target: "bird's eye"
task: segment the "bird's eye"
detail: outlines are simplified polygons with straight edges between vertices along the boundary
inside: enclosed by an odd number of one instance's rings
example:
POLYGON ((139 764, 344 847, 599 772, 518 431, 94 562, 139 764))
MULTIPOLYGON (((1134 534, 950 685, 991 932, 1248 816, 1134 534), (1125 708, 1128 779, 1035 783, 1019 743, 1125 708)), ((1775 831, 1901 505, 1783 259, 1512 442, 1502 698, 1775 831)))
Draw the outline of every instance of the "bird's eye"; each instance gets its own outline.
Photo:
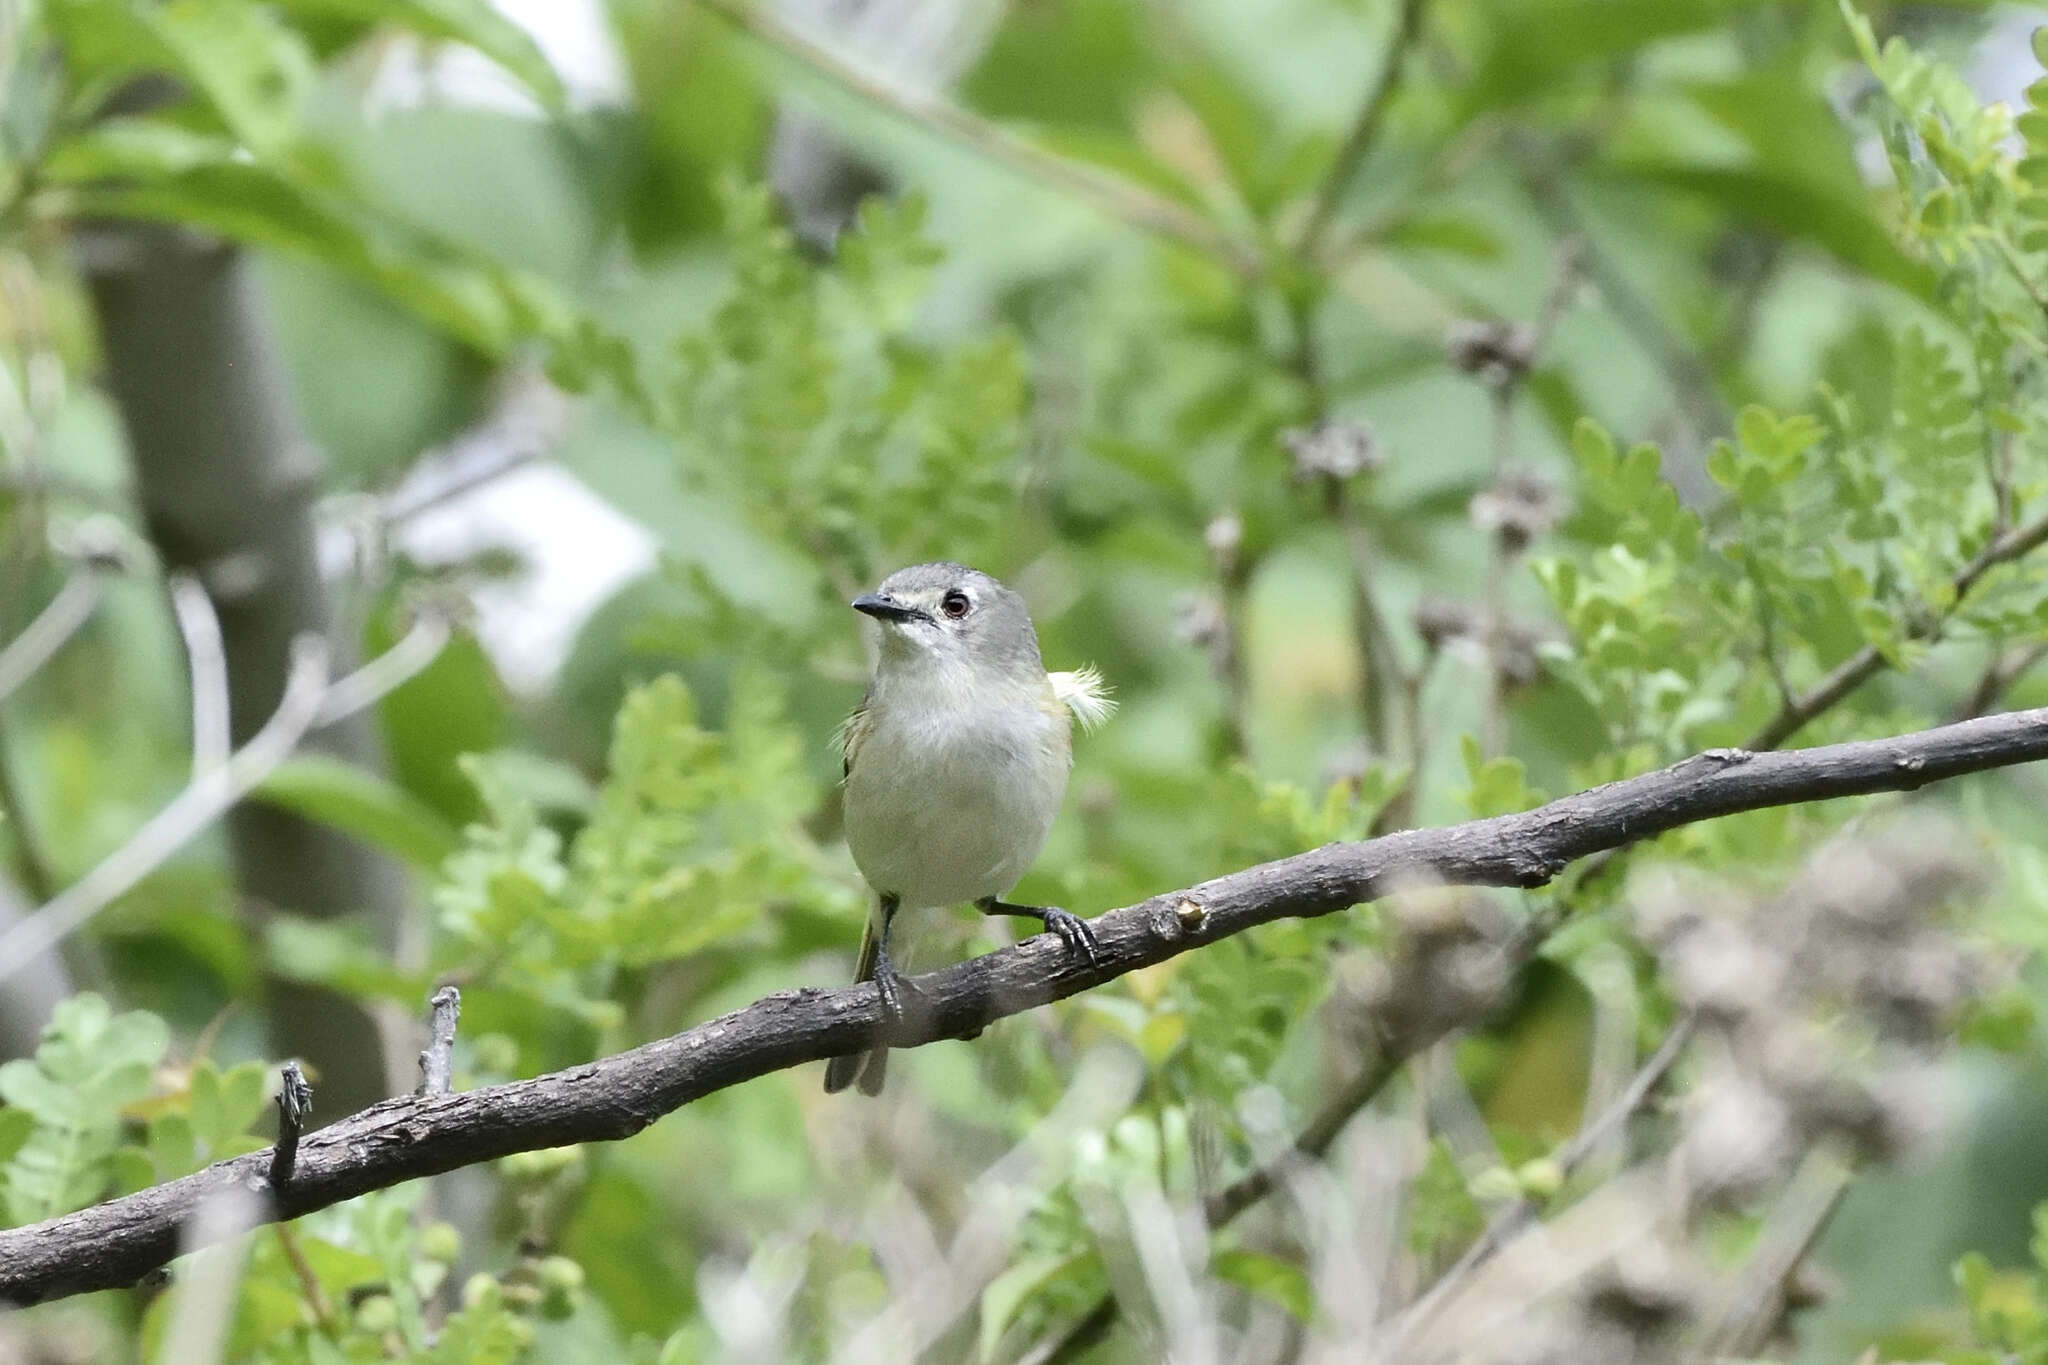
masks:
POLYGON ((947 592, 941 602, 941 610, 949 618, 956 620, 965 616, 971 608, 971 601, 965 593, 955 590, 947 592))

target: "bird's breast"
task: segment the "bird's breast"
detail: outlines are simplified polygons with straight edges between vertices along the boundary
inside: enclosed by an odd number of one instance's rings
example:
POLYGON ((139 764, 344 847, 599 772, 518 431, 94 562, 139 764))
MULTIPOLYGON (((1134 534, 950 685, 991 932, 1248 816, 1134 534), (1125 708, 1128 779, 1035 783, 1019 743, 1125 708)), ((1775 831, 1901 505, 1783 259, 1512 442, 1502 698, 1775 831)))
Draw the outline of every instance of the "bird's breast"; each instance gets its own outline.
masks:
POLYGON ((1024 699, 1012 705, 881 705, 846 782, 846 824, 849 846, 864 876, 877 891, 898 896, 907 907, 948 905, 1006 893, 1036 859, 1063 797, 1071 755, 1064 719, 1024 699))

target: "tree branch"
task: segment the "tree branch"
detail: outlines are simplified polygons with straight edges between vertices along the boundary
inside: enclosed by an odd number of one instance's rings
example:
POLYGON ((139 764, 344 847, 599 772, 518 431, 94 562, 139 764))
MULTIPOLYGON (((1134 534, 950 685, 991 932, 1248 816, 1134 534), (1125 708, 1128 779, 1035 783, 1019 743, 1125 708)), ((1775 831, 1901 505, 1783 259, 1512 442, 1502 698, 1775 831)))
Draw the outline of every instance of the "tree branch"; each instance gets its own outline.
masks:
MULTIPOLYGON (((1784 704, 1774 716, 1747 741, 1749 748, 1775 748, 1885 667, 1885 657, 1873 646, 1867 645, 1849 657, 1811 689, 1784 704)), ((1937 638, 1950 612, 1960 605, 1987 572, 1998 565, 2023 557, 2048 541, 2048 512, 2030 522, 1994 539, 1952 579, 1952 605, 1948 611, 1908 630, 1909 637, 1920 641, 1937 638)))
POLYGON ((1985 718, 1898 737, 1777 753, 1712 750, 1660 771, 1578 793, 1526 812, 1320 848, 1108 912, 1095 921, 1097 965, 1070 959, 1056 938, 1045 935, 912 980, 906 1017, 889 1026, 873 985, 782 991, 677 1035, 561 1072, 457 1094, 390 1099, 301 1139, 290 1185, 272 1189, 267 1149, 70 1215, 0 1233, 0 1300, 24 1303, 128 1284, 177 1255, 181 1230, 212 1193, 237 1185, 267 1194, 265 1219, 291 1218, 373 1190, 525 1150, 627 1137, 694 1099, 772 1072, 860 1050, 885 1036, 896 1048, 976 1034, 991 1023, 1276 919, 1332 914, 1419 880, 1461 885, 1535 887, 1550 881, 1572 861, 1692 823, 1739 812, 1926 785, 1955 776, 2048 758, 2048 708, 1985 718))
POLYGON ((1296 250, 1305 261, 1316 261, 1323 238, 1342 199, 1377 140, 1391 97, 1395 93, 1406 54, 1419 30, 1424 0, 1400 0, 1393 28, 1386 43, 1380 67, 1361 102, 1359 110, 1320 187, 1298 241, 1296 250))

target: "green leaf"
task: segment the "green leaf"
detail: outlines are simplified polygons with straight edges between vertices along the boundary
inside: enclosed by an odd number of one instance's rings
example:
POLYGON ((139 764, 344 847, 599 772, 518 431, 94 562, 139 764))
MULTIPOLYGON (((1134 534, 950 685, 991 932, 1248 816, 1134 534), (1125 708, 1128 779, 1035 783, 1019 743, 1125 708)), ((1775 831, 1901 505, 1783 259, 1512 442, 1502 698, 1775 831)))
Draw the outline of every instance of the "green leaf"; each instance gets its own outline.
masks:
POLYGON ((1075 1276, 1079 1271, 1099 1265, 1099 1253, 1089 1251, 1060 1255, 1048 1255, 1029 1258, 1010 1265, 986 1286, 981 1297, 977 1358, 984 1361, 992 1359, 998 1342, 1026 1303, 1055 1281, 1075 1276))
MULTIPOLYGON (((114 1181, 122 1136, 122 1110, 148 1093, 152 1074, 169 1041, 163 1021, 140 1010, 115 1016, 102 998, 87 992, 58 1004, 33 1059, 18 1059, 0 1067, 0 1100, 29 1116, 33 1126, 0 1173, 0 1214, 17 1224, 73 1210, 103 1195, 114 1181)), ((9 1122, 18 1133, 19 1118, 9 1122)))
POLYGON ((548 285, 378 216, 343 195, 296 181, 272 167, 236 161, 197 162, 198 143, 178 143, 166 134, 127 129, 110 138, 103 129, 89 131, 53 151, 54 165, 80 178, 77 182, 51 181, 64 191, 51 202, 67 216, 125 218, 172 222, 207 230, 240 242, 299 253, 355 274, 434 325, 489 356, 501 355, 524 335, 540 334, 571 342, 582 324, 572 308, 548 285), (105 176, 135 183, 102 183, 105 176))
POLYGON ((1416 213, 1398 217, 1380 232, 1379 239, 1385 246, 1401 249, 1437 251, 1478 261, 1500 260, 1504 250, 1500 238, 1475 217, 1442 213, 1416 213))
POLYGON ((560 112, 566 105, 566 95, 560 78, 530 34, 486 0, 277 0, 287 12, 320 17, 396 24, 422 35, 447 39, 472 47, 516 77, 549 111, 560 112))
POLYGON ((330 755, 307 753, 292 758, 268 776, 252 796, 363 839, 423 869, 434 869, 460 846, 460 831, 436 810, 391 781, 330 755))
POLYGON ((1266 1253, 1237 1249, 1220 1251, 1211 1260, 1211 1273, 1218 1279, 1235 1284, 1280 1306, 1301 1323, 1312 1322, 1315 1314, 1315 1295, 1310 1280, 1303 1269, 1266 1253))
MULTIPOLYGON (((449 640, 431 664, 391 692, 377 708, 394 776, 412 796, 439 812, 444 820, 460 824, 476 818, 480 812, 477 791, 458 765, 462 756, 499 750, 510 732, 506 691, 490 658, 473 635, 459 634, 449 640)), ((365 646, 366 654, 388 648, 396 637, 393 625, 381 617, 375 621, 365 646)))
POLYGON ((174 0, 158 6, 61 0, 49 9, 53 28, 65 40, 71 61, 103 80, 146 72, 170 74, 218 120, 219 126, 261 161, 277 156, 299 138, 299 111, 315 80, 314 61, 302 38, 264 7, 233 0, 174 0))
POLYGON ((1646 161, 1613 165, 1606 174, 1611 179, 1689 193, 1708 199, 1737 217, 1792 238, 1810 241, 1856 270, 1893 285, 1914 297, 1931 302, 1935 297, 1935 277, 1928 267, 1904 254, 1891 235, 1874 217, 1867 196, 1832 193, 1804 180, 1771 171, 1646 161))

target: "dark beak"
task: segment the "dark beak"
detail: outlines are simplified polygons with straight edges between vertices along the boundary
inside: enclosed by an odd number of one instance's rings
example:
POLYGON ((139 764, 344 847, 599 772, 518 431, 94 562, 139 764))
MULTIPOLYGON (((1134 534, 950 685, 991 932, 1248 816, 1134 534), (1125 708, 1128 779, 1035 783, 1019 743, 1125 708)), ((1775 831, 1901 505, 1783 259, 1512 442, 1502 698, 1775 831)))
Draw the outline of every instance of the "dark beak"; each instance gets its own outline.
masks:
POLYGON ((900 604, 890 597, 882 594, 872 593, 855 598, 851 604, 853 609, 880 620, 891 621, 903 621, 925 619, 927 615, 923 611, 900 604))

